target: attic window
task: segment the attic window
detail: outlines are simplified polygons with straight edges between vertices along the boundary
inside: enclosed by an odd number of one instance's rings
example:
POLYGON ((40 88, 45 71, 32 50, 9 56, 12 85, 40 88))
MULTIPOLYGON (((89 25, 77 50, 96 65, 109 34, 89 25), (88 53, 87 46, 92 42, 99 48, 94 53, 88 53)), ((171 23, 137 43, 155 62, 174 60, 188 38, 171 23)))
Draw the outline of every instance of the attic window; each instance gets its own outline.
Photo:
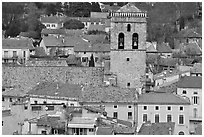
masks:
POLYGON ((128 88, 130 85, 130 83, 127 83, 128 88))

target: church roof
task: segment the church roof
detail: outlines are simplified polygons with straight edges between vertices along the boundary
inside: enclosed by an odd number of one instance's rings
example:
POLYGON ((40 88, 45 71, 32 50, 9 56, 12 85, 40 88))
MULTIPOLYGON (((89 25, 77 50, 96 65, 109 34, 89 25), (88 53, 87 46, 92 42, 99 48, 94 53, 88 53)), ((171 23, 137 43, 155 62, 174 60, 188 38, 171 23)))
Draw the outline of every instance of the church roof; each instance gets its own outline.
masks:
POLYGON ((129 3, 125 5, 115 12, 143 12, 141 10, 137 8, 134 4, 130 3, 129 3))

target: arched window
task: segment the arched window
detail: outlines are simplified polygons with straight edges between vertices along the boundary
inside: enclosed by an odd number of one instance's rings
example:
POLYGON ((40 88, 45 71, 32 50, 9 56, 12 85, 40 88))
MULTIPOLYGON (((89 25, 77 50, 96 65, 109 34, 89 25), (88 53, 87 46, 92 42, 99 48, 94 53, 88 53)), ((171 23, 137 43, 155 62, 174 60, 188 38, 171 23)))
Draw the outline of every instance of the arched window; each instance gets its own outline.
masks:
POLYGON ((184 135, 184 133, 185 132, 181 131, 180 130, 179 135, 184 135))
POLYGON ((132 38, 132 49, 138 49, 138 34, 137 33, 133 33, 132 38))
POLYGON ((131 25, 129 23, 127 26, 127 31, 130 32, 131 30, 131 25))
POLYGON ((124 49, 124 34, 123 33, 119 33, 118 40, 118 49, 124 49))

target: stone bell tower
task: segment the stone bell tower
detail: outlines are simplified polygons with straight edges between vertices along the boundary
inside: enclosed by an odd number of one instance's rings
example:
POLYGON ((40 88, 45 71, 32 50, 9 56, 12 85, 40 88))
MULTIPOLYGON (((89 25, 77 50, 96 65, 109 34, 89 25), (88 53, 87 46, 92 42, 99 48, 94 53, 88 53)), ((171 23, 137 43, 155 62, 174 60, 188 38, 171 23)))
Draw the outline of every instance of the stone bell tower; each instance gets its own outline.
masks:
POLYGON ((145 77, 146 63, 146 52, 145 48, 146 38, 146 16, 147 18, 146 12, 140 10, 132 4, 128 2, 128 4, 120 8, 118 11, 111 13, 111 41, 110 64, 110 70, 112 73, 117 75, 117 85, 122 88, 141 88, 142 84, 141 81, 141 77, 145 77))

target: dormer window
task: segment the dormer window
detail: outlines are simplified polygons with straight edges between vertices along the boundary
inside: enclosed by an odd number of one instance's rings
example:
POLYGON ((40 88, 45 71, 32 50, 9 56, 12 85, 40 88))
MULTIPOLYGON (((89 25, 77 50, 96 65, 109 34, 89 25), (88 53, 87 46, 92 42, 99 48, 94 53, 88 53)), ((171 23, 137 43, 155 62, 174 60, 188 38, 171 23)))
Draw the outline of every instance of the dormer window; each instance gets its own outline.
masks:
POLYGON ((137 33, 133 33, 132 38, 132 49, 138 49, 138 34, 137 33))
POLYGON ((123 33, 119 33, 118 40, 118 49, 124 49, 124 34, 123 33))
POLYGON ((129 23, 127 26, 127 31, 130 32, 131 30, 131 25, 129 23))

